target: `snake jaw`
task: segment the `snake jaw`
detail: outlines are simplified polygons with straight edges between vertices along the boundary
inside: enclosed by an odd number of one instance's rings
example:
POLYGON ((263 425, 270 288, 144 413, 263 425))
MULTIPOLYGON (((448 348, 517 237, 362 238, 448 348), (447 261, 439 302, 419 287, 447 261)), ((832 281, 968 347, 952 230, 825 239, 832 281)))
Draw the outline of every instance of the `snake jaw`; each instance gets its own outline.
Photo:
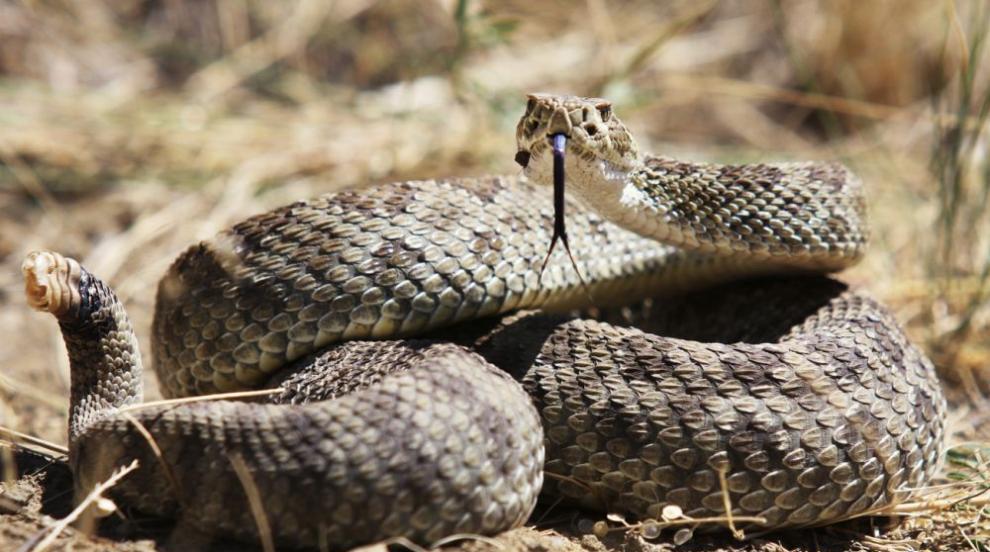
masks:
POLYGON ((48 251, 35 251, 28 254, 24 260, 21 268, 24 279, 26 300, 31 307, 42 312, 48 312, 60 318, 80 305, 79 283, 81 274, 81 266, 73 259, 67 258, 57 253, 48 251))

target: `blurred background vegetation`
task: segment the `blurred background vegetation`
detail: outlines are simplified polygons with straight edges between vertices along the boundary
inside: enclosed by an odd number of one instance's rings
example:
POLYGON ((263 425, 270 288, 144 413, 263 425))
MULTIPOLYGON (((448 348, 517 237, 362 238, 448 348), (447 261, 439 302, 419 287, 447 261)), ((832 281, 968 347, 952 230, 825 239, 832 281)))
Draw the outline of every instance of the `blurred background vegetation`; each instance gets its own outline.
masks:
POLYGON ((271 2, 263 0, 0 0, 0 332, 9 337, 0 349, 0 424, 63 442, 68 368, 53 324, 22 307, 18 265, 27 250, 45 246, 75 256, 117 287, 146 344, 155 282, 180 250, 243 217, 291 200, 345 187, 399 179, 514 172, 514 125, 529 91, 549 91, 608 97, 649 151, 695 159, 738 161, 838 158, 866 180, 875 238, 868 259, 845 277, 891 304, 916 340, 925 345, 951 388, 958 419, 965 418, 990 390, 990 285, 990 146, 987 119, 990 108, 990 6, 986 0, 687 0, 655 1, 301 0, 271 2))

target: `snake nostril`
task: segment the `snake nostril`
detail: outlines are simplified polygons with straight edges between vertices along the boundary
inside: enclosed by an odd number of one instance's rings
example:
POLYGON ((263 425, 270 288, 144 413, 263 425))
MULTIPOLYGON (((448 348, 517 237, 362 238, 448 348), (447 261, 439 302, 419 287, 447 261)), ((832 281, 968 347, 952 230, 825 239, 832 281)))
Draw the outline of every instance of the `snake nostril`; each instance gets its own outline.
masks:
POLYGON ((523 168, 527 167, 531 156, 529 151, 521 150, 516 153, 515 158, 515 162, 523 168))
POLYGON ((598 131, 598 126, 593 123, 587 123, 584 127, 584 128, 586 132, 589 136, 594 136, 596 135, 598 131))

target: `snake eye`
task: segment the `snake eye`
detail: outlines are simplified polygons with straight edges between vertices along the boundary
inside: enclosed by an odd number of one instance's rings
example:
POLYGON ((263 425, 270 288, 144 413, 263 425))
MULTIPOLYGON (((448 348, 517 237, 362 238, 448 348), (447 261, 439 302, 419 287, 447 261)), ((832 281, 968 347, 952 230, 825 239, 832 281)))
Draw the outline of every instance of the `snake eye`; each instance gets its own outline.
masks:
POLYGON ((596 105, 596 109, 598 110, 600 117, 603 122, 607 122, 610 120, 612 113, 611 104, 607 102, 603 102, 596 105))
POLYGON ((530 158, 530 152, 523 150, 521 150, 516 153, 515 158, 515 162, 523 168, 527 168, 530 158))
POLYGON ((526 109, 526 113, 532 113, 536 105, 536 100, 532 98, 530 98, 527 103, 526 109))

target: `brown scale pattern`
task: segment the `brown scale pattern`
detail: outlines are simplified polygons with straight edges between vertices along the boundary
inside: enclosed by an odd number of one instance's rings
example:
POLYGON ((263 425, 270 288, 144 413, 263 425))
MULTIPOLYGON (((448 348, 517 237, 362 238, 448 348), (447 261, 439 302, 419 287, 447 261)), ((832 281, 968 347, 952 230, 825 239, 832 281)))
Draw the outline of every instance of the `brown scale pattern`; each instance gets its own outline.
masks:
POLYGON ((70 459, 78 499, 117 470, 137 459, 139 468, 114 486, 111 495, 120 503, 147 513, 179 517, 178 531, 231 536, 258 543, 259 529, 245 488, 256 487, 271 533, 280 545, 342 549, 399 536, 426 544, 455 533, 495 533, 522 524, 529 516, 542 483, 543 445, 538 415, 518 383, 474 353, 450 343, 352 341, 301 363, 271 404, 224 401, 146 407, 129 412, 120 410, 141 401, 141 365, 137 342, 121 303, 110 288, 75 262, 48 252, 31 254, 23 266, 30 303, 57 316, 71 358, 72 396, 69 425, 70 459), (309 384, 319 384, 321 397, 308 396, 309 384))
POLYGON ((496 532, 526 520, 546 472, 544 491, 584 506, 653 519, 670 503, 699 518, 724 513, 719 471, 723 471, 734 514, 763 516, 773 528, 825 524, 900 501, 936 469, 941 451, 945 407, 932 366, 907 340, 885 309, 830 279, 811 277, 744 282, 682 296, 665 307, 601 313, 683 337, 665 337, 596 320, 526 313, 466 326, 428 340, 345 342, 287 368, 273 380, 285 390, 270 404, 218 402, 143 409, 130 415, 151 434, 163 454, 159 461, 131 421, 114 410, 134 400, 133 371, 121 361, 137 356, 129 324, 111 290, 84 271, 79 297, 95 299, 61 322, 73 362, 73 383, 72 460, 80 490, 137 457, 142 467, 113 489, 116 498, 143 511, 180 516, 188 526, 254 541, 257 527, 230 458, 242 458, 264 501, 265 513, 280 543, 309 546, 322 541, 342 548, 400 535, 428 544, 454 532, 496 532), (751 321, 744 335, 737 327, 751 321))
MULTIPOLYGON (((729 299, 708 320, 742 312, 752 322, 754 337, 771 341, 732 344, 665 337, 589 319, 550 319, 534 316, 515 318, 482 339, 481 353, 499 366, 528 366, 520 376, 542 416, 547 451, 545 491, 591 508, 657 519, 665 505, 674 504, 693 517, 719 516, 725 512, 718 470, 726 472, 726 485, 734 515, 763 516, 773 528, 827 524, 903 500, 935 471, 941 454, 945 406, 932 365, 907 340, 891 316, 875 302, 824 278, 798 278, 736 285, 680 300, 673 312, 704 312, 697 308, 714 298, 729 299), (749 291, 765 295, 759 305, 743 298, 749 291)), ((702 319, 695 332, 719 339, 738 333, 739 318, 716 329, 704 325, 705 316, 687 316, 679 322, 702 319)), ((657 330, 672 321, 639 319, 657 330)))
MULTIPOLYGON (((663 157, 646 157, 641 168, 631 175, 631 182, 651 197, 651 208, 623 215, 669 225, 681 236, 680 243, 691 248, 713 247, 738 254, 772 257, 781 263, 835 270, 857 261, 865 249, 867 234, 862 186, 858 179, 839 163, 803 162, 779 164, 725 165, 685 162, 663 157)), ((628 222, 630 226, 648 225, 652 222, 628 222)))
POLYGON ((355 341, 327 352, 294 376, 321 382, 319 398, 304 396, 305 388, 286 381, 288 391, 269 405, 225 401, 143 409, 125 417, 108 411, 73 436, 76 476, 81 490, 106 478, 111 472, 137 458, 141 467, 112 489, 114 498, 140 511, 181 518, 180 529, 258 542, 258 526, 233 462, 239 457, 263 500, 261 507, 279 545, 313 547, 325 542, 335 551, 399 536, 426 544, 456 533, 492 534, 522 524, 529 516, 542 483, 543 447, 538 417, 518 383, 465 349, 447 344, 355 341), (163 454, 158 459, 134 424, 145 427, 163 454), (329 370, 360 357, 362 370, 329 370), (326 397, 328 385, 335 388, 341 396, 326 397))
MULTIPOLYGON (((517 180, 493 177, 481 180, 408 182, 357 192, 343 192, 289 205, 244 221, 213 240, 196 245, 181 256, 160 283, 153 327, 155 369, 168 397, 255 388, 286 363, 341 340, 413 335, 454 323, 523 308, 561 309, 586 298, 577 276, 559 256, 539 279, 539 270, 551 226, 546 190, 517 180)), ((727 280, 756 270, 749 265, 677 251, 604 222, 597 214, 573 202, 569 206, 571 245, 591 295, 605 301, 627 301, 663 284, 666 288, 727 280)))

